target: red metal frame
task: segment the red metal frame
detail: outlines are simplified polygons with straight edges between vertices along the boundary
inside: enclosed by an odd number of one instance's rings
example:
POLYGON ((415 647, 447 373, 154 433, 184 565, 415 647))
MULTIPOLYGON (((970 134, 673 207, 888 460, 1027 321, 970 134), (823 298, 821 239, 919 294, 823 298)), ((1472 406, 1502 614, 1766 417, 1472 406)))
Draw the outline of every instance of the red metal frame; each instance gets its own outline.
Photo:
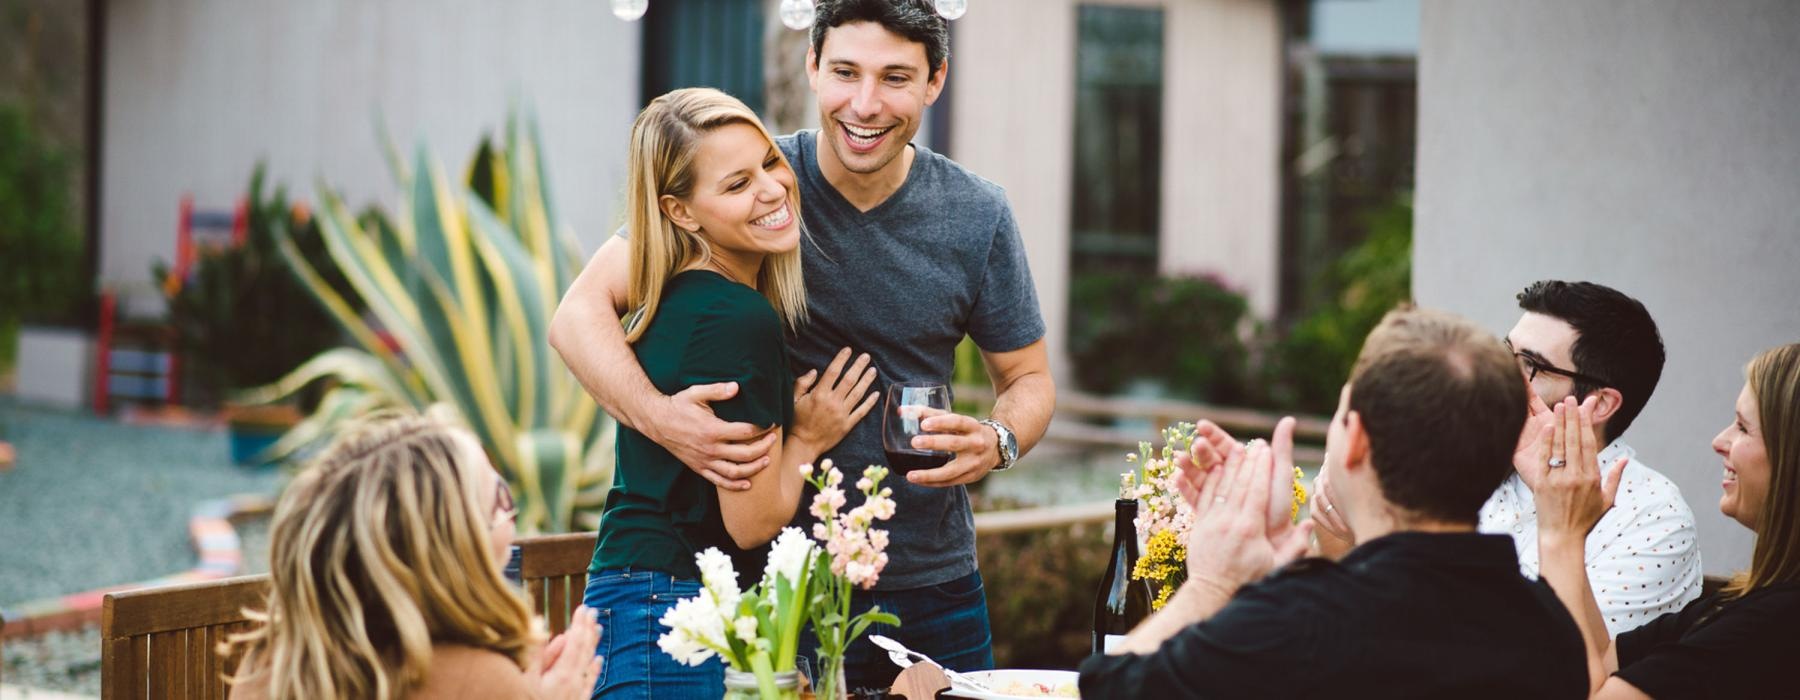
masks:
MULTIPOLYGON (((92 409, 98 414, 105 414, 110 410, 112 354, 117 326, 118 300, 112 291, 101 294, 97 332, 96 374, 92 409)), ((175 262, 170 274, 184 284, 191 281, 198 253, 194 232, 196 212, 192 194, 184 194, 179 200, 175 262)), ((179 403, 181 398, 180 386, 181 362, 180 353, 171 347, 169 353, 168 371, 164 377, 164 400, 171 404, 179 403)), ((248 235, 248 199, 240 196, 233 209, 230 230, 230 247, 245 245, 248 235)))

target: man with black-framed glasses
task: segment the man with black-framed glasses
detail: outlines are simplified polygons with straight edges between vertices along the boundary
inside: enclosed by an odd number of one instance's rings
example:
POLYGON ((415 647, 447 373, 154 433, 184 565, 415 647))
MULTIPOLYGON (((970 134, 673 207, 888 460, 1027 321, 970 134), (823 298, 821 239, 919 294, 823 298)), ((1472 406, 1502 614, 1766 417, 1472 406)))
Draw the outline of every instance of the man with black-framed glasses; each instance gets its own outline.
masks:
POLYGON ((1537 517, 1531 489, 1544 470, 1536 458, 1540 421, 1549 419, 1548 407, 1569 396, 1598 399, 1593 423, 1609 446, 1598 456, 1604 474, 1619 460, 1628 460, 1616 504, 1587 538, 1587 571, 1610 634, 1616 635, 1680 608, 1700 595, 1702 572, 1693 513, 1671 480, 1648 467, 1621 438, 1652 396, 1664 364, 1664 348, 1654 321, 1640 301, 1596 283, 1547 280, 1534 283, 1516 296, 1524 314, 1504 339, 1530 389, 1532 419, 1526 422, 1514 462, 1516 470, 1481 509, 1479 527, 1482 532, 1513 535, 1524 574, 1538 576, 1537 517))

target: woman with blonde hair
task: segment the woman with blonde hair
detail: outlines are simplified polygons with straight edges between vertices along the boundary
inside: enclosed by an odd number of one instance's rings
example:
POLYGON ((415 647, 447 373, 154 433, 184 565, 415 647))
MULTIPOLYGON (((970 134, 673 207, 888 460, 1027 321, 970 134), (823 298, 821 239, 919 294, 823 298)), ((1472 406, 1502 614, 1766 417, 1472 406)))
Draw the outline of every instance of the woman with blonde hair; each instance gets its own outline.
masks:
POLYGON ((289 700, 313 698, 586 697, 601 662, 585 653, 599 635, 591 610, 578 610, 567 633, 542 646, 524 599, 501 575, 514 532, 512 496, 472 434, 433 417, 392 413, 360 421, 338 437, 283 491, 271 524, 271 589, 258 628, 230 640, 246 651, 230 690, 233 698, 289 700))
POLYGON ((1572 398, 1555 408, 1559 421, 1546 431, 1545 484, 1535 492, 1541 525, 1553 525, 1540 540, 1544 574, 1576 619, 1587 644, 1593 698, 1757 697, 1789 686, 1793 630, 1800 627, 1800 342, 1764 350, 1749 363, 1732 422, 1713 439, 1712 448, 1724 461, 1720 511, 1756 534, 1749 570, 1737 574, 1722 590, 1609 641, 1584 572, 1582 542, 1611 504, 1623 463, 1602 479, 1597 465, 1590 404, 1574 405, 1572 398))
POLYGON ((723 667, 716 659, 690 668, 658 650, 659 618, 679 599, 696 595, 701 588, 694 555, 713 547, 727 554, 745 583, 761 576, 766 543, 794 518, 803 484, 796 467, 811 462, 842 438, 872 407, 875 371, 864 354, 848 367, 845 352, 823 372, 792 378, 785 338, 806 316, 799 247, 803 238, 796 175, 760 121, 741 101, 714 89, 678 89, 655 99, 641 112, 632 128, 627 172, 625 231, 630 247, 629 289, 621 290, 631 309, 625 336, 652 385, 667 396, 698 385, 736 383, 736 395, 710 405, 721 419, 763 427, 757 439, 769 443, 768 466, 751 477, 748 491, 715 486, 649 437, 623 426, 618 430, 616 479, 605 505, 584 599, 608 631, 596 652, 608 659, 594 696, 609 698, 718 698, 723 692, 723 667))

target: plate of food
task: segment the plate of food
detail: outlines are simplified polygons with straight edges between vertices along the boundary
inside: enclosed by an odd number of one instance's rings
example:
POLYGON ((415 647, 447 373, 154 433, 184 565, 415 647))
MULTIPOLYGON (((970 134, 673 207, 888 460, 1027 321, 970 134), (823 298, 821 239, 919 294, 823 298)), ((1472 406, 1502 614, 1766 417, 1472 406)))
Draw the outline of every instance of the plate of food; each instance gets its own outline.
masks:
POLYGON ((1047 670, 994 670, 990 671, 968 672, 963 674, 984 684, 994 691, 990 693, 954 687, 944 692, 946 696, 979 700, 1016 700, 1022 698, 1078 698, 1078 673, 1071 671, 1047 670))

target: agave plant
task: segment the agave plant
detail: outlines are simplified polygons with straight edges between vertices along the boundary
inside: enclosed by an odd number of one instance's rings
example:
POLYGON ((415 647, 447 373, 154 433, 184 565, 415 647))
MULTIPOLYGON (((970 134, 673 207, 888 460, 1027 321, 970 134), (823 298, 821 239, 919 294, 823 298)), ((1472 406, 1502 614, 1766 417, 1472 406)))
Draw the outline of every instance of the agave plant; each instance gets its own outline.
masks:
POLYGON ((549 195, 535 122, 508 121, 505 144, 498 148, 485 137, 461 183, 451 181, 421 145, 409 169, 390 145, 387 160, 402 191, 400 216, 355 215, 337 194, 321 183, 317 219, 330 256, 348 282, 347 290, 326 281, 287 236, 279 239, 281 253, 356 344, 319 353, 276 383, 250 391, 246 398, 256 402, 277 401, 319 380, 329 385, 315 411, 271 448, 272 457, 283 458, 326 439, 345 421, 383 408, 446 406, 480 438, 493 462, 517 495, 520 527, 526 532, 561 531, 576 525, 591 526, 612 477, 614 423, 592 402, 547 344, 547 325, 556 304, 580 268, 580 252, 558 221, 549 195), (360 316, 345 295, 354 294, 369 313, 360 316))

